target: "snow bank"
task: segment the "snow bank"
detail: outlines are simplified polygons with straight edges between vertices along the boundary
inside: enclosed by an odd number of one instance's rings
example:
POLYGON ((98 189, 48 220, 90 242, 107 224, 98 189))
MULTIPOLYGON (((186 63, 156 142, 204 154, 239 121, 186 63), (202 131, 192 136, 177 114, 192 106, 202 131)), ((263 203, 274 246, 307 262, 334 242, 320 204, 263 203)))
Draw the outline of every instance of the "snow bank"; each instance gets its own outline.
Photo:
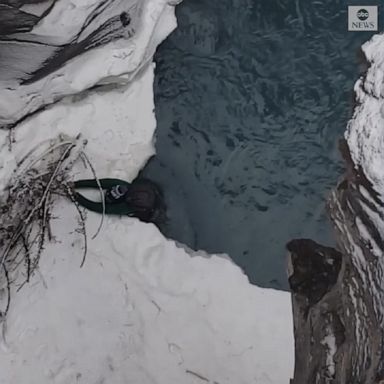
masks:
MULTIPOLYGON (((382 329, 383 321, 383 309, 384 291, 383 280, 384 262, 383 258, 384 208, 383 204, 384 198, 384 35, 374 35, 371 40, 364 44, 362 48, 367 60, 369 67, 365 75, 356 82, 355 87, 357 105, 352 118, 349 123, 345 137, 348 143, 352 159, 358 172, 359 178, 356 182, 358 190, 348 196, 348 205, 344 210, 344 214, 348 219, 348 214, 353 225, 338 224, 340 231, 345 239, 343 244, 353 257, 354 266, 358 273, 358 278, 353 280, 350 289, 350 299, 354 310, 356 340, 366 340, 357 344, 356 349, 360 348, 356 354, 361 360, 360 367, 366 367, 368 363, 371 368, 381 364, 382 358, 369 343, 370 339, 376 341, 377 337, 372 330, 375 320, 379 325, 378 329, 382 329), (366 298, 368 294, 372 302, 367 304, 366 298), (379 363, 374 361, 379 358, 379 363)), ((337 210, 342 211, 341 205, 337 210)))
MULTIPOLYGON (((364 222, 359 218, 355 218, 355 224, 361 237, 369 247, 370 251, 381 264, 380 268, 384 268, 384 263, 381 259, 383 242, 380 235, 384 230, 383 218, 384 214, 383 206, 384 196, 384 35, 374 35, 371 40, 364 44, 362 48, 366 57, 369 67, 365 75, 356 82, 355 87, 357 105, 352 118, 349 123, 345 136, 347 140, 353 162, 369 181, 370 185, 359 185, 359 192, 362 196, 360 206, 365 215, 364 222)), ((362 279, 370 270, 366 268, 367 259, 356 244, 355 254, 360 256, 360 264, 362 279)), ((348 233, 347 227, 344 231, 348 233)), ((377 297, 381 296, 377 293, 377 297)))
MULTIPOLYGON (((0 349, 0 384, 71 384, 75 383, 116 384, 229 383, 286 384, 292 375, 294 353, 290 294, 253 287, 240 269, 222 257, 191 257, 173 242, 166 240, 154 226, 126 217, 106 217, 101 233, 93 240, 88 235, 88 255, 84 268, 79 268, 82 255, 83 238, 76 231, 76 212, 74 206, 64 199, 57 202, 52 223, 52 231, 56 241, 47 245, 41 260, 39 270, 20 292, 13 294, 11 307, 3 327, 0 349)), ((129 84, 123 86, 91 91, 66 98, 22 122, 15 129, 15 144, 9 153, 6 132, 1 131, 0 175, 3 182, 10 178, 17 160, 37 144, 61 133, 73 136, 79 133, 88 139, 87 152, 100 177, 114 176, 132 180, 154 152, 153 137, 155 126, 153 95, 153 68, 146 55, 141 55, 141 62, 137 61, 138 54, 115 56, 114 44, 108 44, 99 50, 85 55, 63 69, 62 78, 72 77, 72 83, 61 80, 50 91, 45 102, 57 91, 60 95, 77 92, 112 73, 129 84), (142 70, 133 77, 126 76, 127 68, 138 68, 142 70), (88 71, 93 73, 87 81, 82 78, 88 71), (124 60, 124 70, 117 70, 124 60)), ((156 24, 164 35, 151 36, 151 41, 158 42, 171 30, 175 22, 172 12, 167 11, 156 24)), ((155 13, 142 13, 146 24, 166 2, 160 0, 147 0, 146 5, 155 13)), ((90 236, 96 230, 101 216, 88 212, 87 229, 90 236)), ((23 99, 21 109, 19 103, 9 114, 11 119, 32 106, 23 99)), ((90 171, 78 165, 74 177, 91 177, 90 171)), ((43 81, 53 86, 54 76, 43 81)), ((129 49, 122 45, 120 53, 129 49)), ((139 52, 144 47, 137 45, 139 52)))
POLYGON ((359 79, 355 84, 356 100, 358 104, 355 109, 353 117, 349 123, 346 136, 353 160, 356 165, 361 167, 365 175, 372 184, 376 192, 381 196, 381 200, 384 201, 384 165, 383 161, 384 135, 384 105, 383 101, 384 95, 384 35, 375 35, 371 40, 364 44, 362 48, 365 54, 370 66, 365 76, 359 79))
POLYGON ((129 83, 145 64, 151 60, 157 46, 176 26, 173 9, 167 0, 107 0, 103 2, 99 0, 84 0, 80 1, 57 1, 49 15, 41 20, 30 35, 23 34, 21 39, 40 43, 36 44, 19 43, 17 34, 14 41, 8 41, 2 45, 1 70, 14 76, 15 81, 5 80, 0 90, 0 126, 14 123, 26 115, 65 96, 79 93, 98 84, 113 83, 129 83), (97 27, 101 28, 99 37, 95 36, 92 50, 77 48, 80 54, 67 61, 64 57, 59 60, 66 64, 36 82, 19 85, 19 73, 32 73, 42 67, 51 68, 54 63, 46 64, 52 56, 71 56, 70 49, 75 50, 75 43, 84 41, 95 32, 97 27), (99 26, 110 20, 115 20, 124 11, 133 20, 124 30, 119 22, 119 29, 113 25, 99 26), (65 48, 65 43, 73 46, 65 48), (88 22, 91 13, 94 17, 88 22), (61 48, 55 46, 60 44, 61 48))

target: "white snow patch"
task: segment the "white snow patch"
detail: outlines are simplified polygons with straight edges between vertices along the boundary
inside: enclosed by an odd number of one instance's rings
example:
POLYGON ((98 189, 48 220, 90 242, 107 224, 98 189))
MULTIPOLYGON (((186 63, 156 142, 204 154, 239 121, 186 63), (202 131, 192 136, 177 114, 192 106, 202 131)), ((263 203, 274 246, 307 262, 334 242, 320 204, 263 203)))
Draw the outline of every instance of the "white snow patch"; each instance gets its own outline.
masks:
POLYGON ((366 188, 365 188, 361 185, 358 186, 359 191, 364 198, 370 203, 374 205, 376 205, 376 203, 370 194, 367 190, 366 188))
POLYGON ((331 330, 332 329, 327 328, 326 332, 326 336, 324 338, 321 342, 321 344, 325 346, 327 349, 326 366, 329 376, 329 377, 333 377, 335 374, 335 364, 334 357, 337 350, 336 345, 336 339, 334 335, 331 330))
POLYGON ((360 337, 361 321, 359 315, 359 308, 357 300, 354 289, 356 289, 358 286, 355 279, 351 280, 354 282, 355 288, 351 286, 349 286, 349 293, 354 309, 355 307, 354 316, 356 321, 355 328, 355 337, 357 345, 360 345, 360 337))
POLYGON ((42 2, 33 4, 26 4, 19 8, 23 11, 40 17, 53 3, 56 0, 47 0, 42 2))

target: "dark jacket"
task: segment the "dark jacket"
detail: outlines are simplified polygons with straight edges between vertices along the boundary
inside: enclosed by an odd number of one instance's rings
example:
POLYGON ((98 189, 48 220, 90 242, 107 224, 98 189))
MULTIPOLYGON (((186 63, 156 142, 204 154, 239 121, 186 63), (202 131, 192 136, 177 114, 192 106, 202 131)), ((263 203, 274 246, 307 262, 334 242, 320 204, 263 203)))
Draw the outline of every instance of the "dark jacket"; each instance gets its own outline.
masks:
MULTIPOLYGON (((108 214, 125 215, 129 215, 133 213, 133 209, 121 198, 114 201, 110 198, 111 194, 111 190, 117 186, 122 186, 129 187, 131 183, 118 179, 107 178, 103 179, 99 179, 100 184, 104 192, 105 213, 108 214)), ((94 212, 103 213, 103 206, 102 202, 95 202, 88 199, 79 193, 75 192, 75 197, 78 203, 82 206, 94 212)), ((90 188, 95 189, 99 188, 97 181, 94 179, 87 179, 75 181, 74 185, 76 189, 86 189, 90 188)))
MULTIPOLYGON (((107 178, 99 180, 101 187, 104 191, 105 214, 126 215, 136 217, 146 222, 153 221, 156 212, 161 203, 162 196, 155 184, 149 180, 145 179, 137 179, 131 183, 118 179, 107 178)), ((80 205, 94 212, 103 213, 103 206, 102 202, 95 202, 88 199, 76 191, 74 197, 80 205)), ((93 179, 75 181, 74 185, 75 189, 83 189, 90 188, 95 189, 99 188, 97 181, 93 179)))

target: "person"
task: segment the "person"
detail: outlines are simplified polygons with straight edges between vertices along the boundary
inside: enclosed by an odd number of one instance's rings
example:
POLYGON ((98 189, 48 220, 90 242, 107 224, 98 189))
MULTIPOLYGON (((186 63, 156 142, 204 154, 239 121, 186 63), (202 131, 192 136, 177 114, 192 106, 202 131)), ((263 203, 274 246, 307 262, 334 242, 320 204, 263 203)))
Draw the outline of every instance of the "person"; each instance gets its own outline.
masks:
POLYGON ((137 218, 144 222, 152 222, 156 224, 165 217, 165 207, 163 195, 158 185, 149 179, 141 178, 136 179, 131 183, 119 179, 109 178, 99 179, 99 184, 98 183, 96 179, 87 179, 75 181, 72 186, 74 190, 74 197, 80 206, 95 212, 103 213, 103 203, 89 200, 75 189, 99 189, 100 184, 103 191, 104 205, 104 214, 125 215, 137 218))

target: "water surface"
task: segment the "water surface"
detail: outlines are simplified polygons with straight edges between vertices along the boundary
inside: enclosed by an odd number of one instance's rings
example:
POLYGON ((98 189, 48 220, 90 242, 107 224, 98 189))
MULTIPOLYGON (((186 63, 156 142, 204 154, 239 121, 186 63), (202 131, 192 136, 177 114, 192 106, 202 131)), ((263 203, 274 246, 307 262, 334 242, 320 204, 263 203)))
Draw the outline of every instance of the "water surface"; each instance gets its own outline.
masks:
POLYGON ((225 252, 244 269, 252 282, 262 286, 287 289, 285 243, 293 238, 308 237, 327 245, 334 244, 325 209, 325 197, 343 172, 336 141, 342 136, 353 106, 353 85, 359 75, 358 55, 359 45, 370 37, 369 33, 347 32, 347 5, 354 2, 337 1, 247 0, 185 0, 177 9, 179 27, 159 49, 156 56, 155 104, 158 124, 157 137, 157 155, 146 168, 144 173, 162 184, 167 198, 170 220, 165 234, 195 249, 203 249, 211 253, 225 252))

